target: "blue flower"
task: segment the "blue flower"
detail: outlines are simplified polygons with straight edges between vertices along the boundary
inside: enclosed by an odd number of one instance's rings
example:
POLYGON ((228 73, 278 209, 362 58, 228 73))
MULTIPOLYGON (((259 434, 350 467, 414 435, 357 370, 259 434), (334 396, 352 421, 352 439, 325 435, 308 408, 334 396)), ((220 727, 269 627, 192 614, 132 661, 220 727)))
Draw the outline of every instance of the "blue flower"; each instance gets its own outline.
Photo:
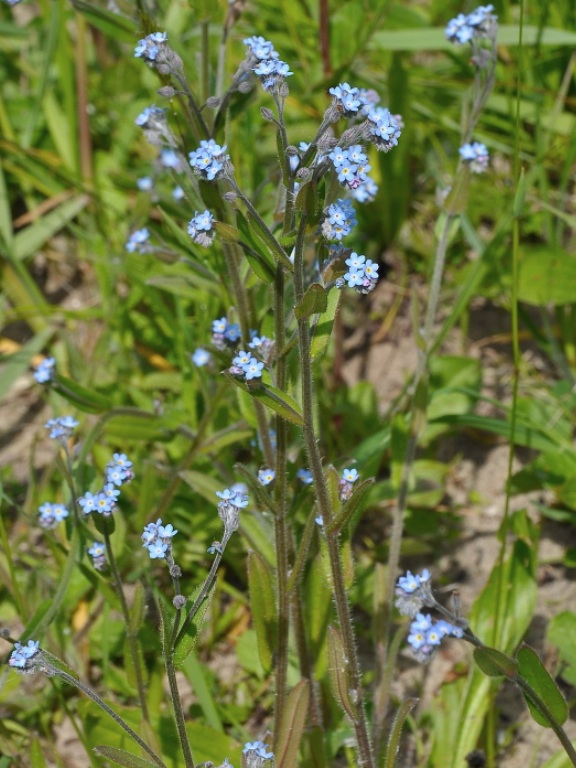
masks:
POLYGON ((170 524, 164 526, 159 518, 156 523, 150 523, 146 525, 141 536, 143 543, 143 547, 147 549, 151 559, 157 559, 164 558, 171 554, 172 538, 179 532, 170 524))
POLYGON ((184 190, 183 190, 181 186, 177 186, 172 190, 172 195, 173 199, 177 202, 181 201, 185 196, 184 190))
POLYGON ((322 227, 322 234, 328 240, 333 240, 340 241, 350 233, 352 229, 357 223, 354 207, 349 199, 340 199, 328 206, 324 213, 325 218, 322 227))
POLYGON ((140 191, 148 191, 152 190, 154 183, 152 178, 148 176, 137 178, 137 186, 140 191))
POLYGON ((143 228, 132 233, 125 245, 126 250, 130 252, 135 252, 144 253, 150 250, 150 247, 148 243, 150 237, 150 233, 147 228, 143 228))
POLYGON ((97 509, 98 495, 94 495, 90 492, 86 492, 83 496, 78 499, 78 503, 82 509, 84 514, 89 514, 97 509))
POLYGON ((106 466, 105 473, 107 482, 116 486, 120 486, 132 480, 135 476, 132 468, 133 464, 124 453, 114 453, 111 461, 106 466))
POLYGON ((246 742, 242 751, 244 755, 250 752, 255 752, 258 757, 264 760, 270 760, 274 758, 274 752, 268 752, 269 747, 261 741, 257 741, 253 742, 246 742))
POLYGON ((241 333, 240 326, 236 323, 228 324, 224 332, 224 338, 228 341, 234 344, 241 338, 241 333))
POLYGON ((198 149, 189 153, 189 162, 196 175, 202 179, 211 181, 216 179, 223 175, 225 168, 225 164, 229 163, 229 157, 226 153, 227 147, 218 145, 213 139, 208 140, 202 140, 198 149))
POLYGON ((255 378, 261 378, 262 374, 262 371, 264 367, 264 363, 260 361, 253 357, 252 356, 248 363, 243 366, 242 369, 244 371, 245 377, 247 381, 251 380, 255 378))
POLYGON ((215 541, 214 541, 211 546, 207 548, 207 552, 208 552, 213 555, 217 552, 221 555, 223 551, 222 549, 221 542, 215 541))
POLYGON ((135 119, 135 124, 145 129, 150 130, 163 131, 166 127, 166 110, 163 108, 159 108, 152 104, 151 106, 144 109, 135 119))
POLYGON ((297 471, 296 476, 304 485, 309 485, 313 483, 313 478, 311 470, 302 468, 297 471))
POLYGON ((487 148, 483 143, 477 142, 467 143, 460 147, 459 151, 462 161, 470 165, 471 170, 475 173, 482 173, 488 168, 489 160, 489 153, 487 148))
POLYGON ((343 83, 329 89, 329 93, 334 96, 334 104, 341 113, 347 117, 352 117, 358 114, 367 104, 359 88, 350 86, 348 83, 343 83))
POLYGON ((160 163, 166 168, 170 168, 177 171, 183 171, 183 164, 181 156, 172 148, 162 148, 160 152, 160 163))
POLYGON ((391 114, 389 109, 380 107, 372 107, 367 114, 368 137, 378 150, 388 152, 394 147, 398 145, 398 140, 401 134, 401 123, 399 117, 391 114))
POLYGON ((191 356, 192 363, 198 367, 202 367, 206 365, 210 362, 211 356, 209 352, 203 348, 197 348, 191 356))
POLYGON ((446 36, 449 41, 458 44, 464 44, 475 40, 489 38, 495 38, 497 27, 497 16, 493 14, 494 6, 490 4, 485 6, 480 6, 467 15, 461 14, 448 22, 445 31, 446 36))
POLYGON ((241 368, 245 365, 247 365, 252 358, 252 354, 241 349, 233 359, 233 364, 241 368))
POLYGON ((41 527, 47 530, 53 529, 57 523, 62 521, 69 516, 69 512, 65 505, 54 503, 46 502, 39 507, 40 518, 38 522, 41 527))
POLYGON ((258 473, 258 479, 261 485, 266 486, 273 482, 275 478, 276 472, 272 469, 261 469, 258 473))
POLYGON ((94 542, 88 550, 87 550, 89 555, 94 558, 104 556, 106 548, 104 543, 94 542))
POLYGON ((279 86, 284 82, 285 78, 293 74, 290 70, 288 64, 276 58, 272 59, 260 60, 257 66, 253 67, 253 71, 258 77, 264 90, 271 92, 278 90, 279 86))
POLYGON ((53 380, 55 366, 56 362, 53 357, 47 357, 35 368, 33 375, 36 382, 42 384, 50 382, 53 380))
POLYGON ((433 606, 435 603, 431 590, 430 580, 431 576, 429 571, 426 568, 420 575, 414 575, 408 570, 405 576, 401 576, 398 580, 395 591, 396 596, 395 605, 402 614, 414 617, 418 614, 423 606, 433 606))
POLYGON ((272 59, 278 59, 279 55, 275 50, 272 43, 259 36, 252 36, 243 40, 243 42, 247 47, 249 53, 257 59, 261 60, 272 59))
POLYGON ((44 426, 50 430, 49 438, 57 440, 63 444, 72 434, 74 429, 78 426, 79 422, 75 420, 72 416, 65 416, 49 420, 44 426))
POLYGON ((201 213, 195 212, 194 217, 188 222, 188 233, 191 237, 193 241, 205 247, 209 247, 213 242, 215 235, 215 231, 213 227, 215 220, 211 212, 207 210, 201 213))
POLYGON ((167 33, 155 32, 140 40, 134 50, 134 56, 145 60, 151 62, 156 60, 163 47, 163 45, 167 40, 167 33))
POLYGON ((356 189, 352 190, 352 195, 355 200, 361 203, 368 203, 373 201, 377 194, 379 188, 378 186, 371 177, 367 177, 365 181, 360 185, 356 189))
POLYGON ((18 642, 14 643, 14 648, 9 659, 9 665, 18 671, 24 673, 33 672, 37 662, 36 657, 40 652, 39 643, 38 641, 29 640, 27 644, 23 645, 18 642))

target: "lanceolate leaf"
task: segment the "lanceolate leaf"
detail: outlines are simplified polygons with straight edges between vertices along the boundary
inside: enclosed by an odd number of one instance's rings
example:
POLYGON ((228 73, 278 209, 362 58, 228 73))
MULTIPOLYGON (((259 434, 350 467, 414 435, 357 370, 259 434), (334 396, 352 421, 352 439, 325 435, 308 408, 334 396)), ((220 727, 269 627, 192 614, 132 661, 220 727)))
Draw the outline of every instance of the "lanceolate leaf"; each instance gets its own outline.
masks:
POLYGON ((302 299, 296 306, 294 311, 297 319, 302 320, 307 318, 314 314, 322 313, 326 311, 328 304, 328 292, 319 283, 313 283, 306 291, 302 299))
POLYGON ((105 746, 97 746, 93 748, 95 752, 107 758, 117 764, 126 768, 157 768, 154 764, 149 761, 134 755, 124 750, 115 747, 105 746))
POLYGON ((475 648, 474 659, 484 674, 493 677, 505 676, 510 679, 514 679, 518 668, 518 663, 513 659, 495 649, 487 647, 475 648))
POLYGON ((264 384, 262 381, 245 382, 230 375, 227 376, 237 386, 261 402, 270 409, 278 414, 287 421, 298 426, 303 425, 303 419, 300 407, 296 401, 287 394, 268 384, 264 384))
POLYGON ((329 672, 332 691, 336 700, 352 720, 356 720, 358 713, 350 695, 351 689, 351 680, 349 672, 349 668, 342 640, 337 630, 333 627, 329 627, 328 634, 329 672))
POLYGON ((297 768, 298 751, 304 729, 307 725, 309 698, 310 694, 308 681, 302 680, 291 690, 285 705, 282 720, 280 724, 275 754, 277 768, 297 768))
POLYGON ((278 642, 277 626, 278 628, 275 593, 271 570, 264 559, 258 553, 254 552, 249 555, 248 564, 248 575, 251 607, 254 626, 257 636, 259 656, 264 670, 268 673, 272 670, 274 653, 278 642))
POLYGON ((568 708, 566 702, 555 681, 550 675, 534 650, 527 645, 523 645, 518 652, 517 656, 519 676, 527 683, 540 700, 535 699, 521 684, 520 687, 533 719, 544 727, 551 727, 550 716, 561 726, 566 720, 568 715, 568 708))

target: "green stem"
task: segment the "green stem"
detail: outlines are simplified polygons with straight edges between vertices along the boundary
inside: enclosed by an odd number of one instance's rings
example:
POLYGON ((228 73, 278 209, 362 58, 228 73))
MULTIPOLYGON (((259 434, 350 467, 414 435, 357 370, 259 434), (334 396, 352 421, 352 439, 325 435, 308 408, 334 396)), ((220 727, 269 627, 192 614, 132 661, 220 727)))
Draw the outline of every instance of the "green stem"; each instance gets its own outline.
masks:
MULTIPOLYGON (((364 768, 374 768, 374 761, 363 701, 360 670, 356 647, 352 618, 346 591, 346 586, 337 535, 328 533, 326 539, 333 583, 334 599, 346 657, 349 667, 353 699, 357 702, 357 715, 352 721, 358 744, 358 764, 364 768)), ((323 519, 325 528, 328 529, 333 519, 333 512, 323 471, 322 461, 314 424, 314 394, 309 319, 298 320, 298 328, 303 418, 303 434, 307 457, 313 477, 319 512, 323 519)), ((295 251, 294 285, 296 303, 302 300, 304 293, 304 275, 303 252, 306 215, 303 213, 300 223, 295 251)))
MULTIPOLYGON (((171 647, 165 649, 165 667, 170 689, 171 697, 177 730, 186 768, 194 768, 194 762, 192 754, 191 747, 186 728, 184 712, 182 706, 182 702, 178 686, 174 661, 174 638, 176 637, 180 616, 180 611, 178 611, 175 618, 172 633, 171 647)), ((162 623, 165 621, 164 614, 161 610, 162 623)), ((162 636, 164 636, 164 626, 162 629, 162 636)))
POLYGON ((153 761, 158 768, 166 768, 165 764, 147 744, 136 734, 132 728, 91 689, 75 678, 71 675, 50 664, 43 658, 43 664, 50 675, 60 677, 66 682, 80 690, 96 703, 99 707, 115 720, 123 729, 148 755, 153 761))
POLYGON ((107 520, 104 519, 103 533, 105 541, 106 551, 112 574, 114 586, 119 599, 124 620, 126 627, 127 637, 137 685, 138 695, 143 717, 147 722, 150 722, 148 709, 145 692, 142 668, 140 662, 140 657, 135 634, 132 629, 128 606, 113 551, 107 520))

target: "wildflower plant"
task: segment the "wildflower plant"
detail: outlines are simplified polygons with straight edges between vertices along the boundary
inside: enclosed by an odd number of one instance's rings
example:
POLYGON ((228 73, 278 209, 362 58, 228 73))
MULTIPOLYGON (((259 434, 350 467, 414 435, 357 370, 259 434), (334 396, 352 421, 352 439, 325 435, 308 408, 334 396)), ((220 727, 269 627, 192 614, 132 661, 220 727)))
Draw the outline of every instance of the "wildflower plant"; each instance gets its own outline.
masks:
MULTIPOLYGON (((88 433, 71 414, 50 419, 45 426, 58 449, 68 496, 65 504, 42 499, 36 522, 64 563, 58 592, 17 641, 3 634, 14 645, 7 665, 20 674, 41 673, 76 687, 119 726, 128 742, 94 746, 97 754, 119 765, 196 768, 199 754, 213 749, 202 765, 231 768, 231 756, 196 731, 179 670, 188 675, 213 725, 226 717, 231 733, 226 742, 244 768, 334 765, 352 745, 352 764, 367 768, 393 764, 399 733, 411 707, 404 704, 390 726, 390 682, 398 641, 392 641, 392 604, 408 619, 407 644, 417 662, 430 662, 443 643, 463 640, 473 645, 477 664, 487 676, 504 676, 519 686, 530 705, 555 732, 572 759, 556 699, 533 673, 537 665, 528 651, 512 656, 486 645, 473 631, 454 593, 450 609, 434 597, 430 570, 398 576, 403 528, 417 445, 426 421, 426 396, 439 296, 449 238, 466 204, 471 175, 489 170, 489 149, 473 137, 495 78, 497 19, 490 4, 454 18, 445 29, 449 42, 471 48, 474 78, 454 159, 454 178, 439 215, 438 239, 413 388, 413 420, 402 444, 406 450, 395 480, 398 493, 387 562, 387 606, 376 644, 381 666, 372 685, 363 672, 351 601, 353 562, 349 533, 375 482, 353 451, 335 460, 324 440, 318 393, 323 384, 318 366, 328 347, 342 302, 367 300, 380 280, 377 252, 360 253, 357 207, 374 199, 379 187, 370 174, 380 154, 393 153, 403 140, 403 120, 371 90, 345 82, 329 85, 315 130, 296 144, 286 113, 295 66, 283 60, 272 42, 257 34, 244 39, 245 57, 226 81, 222 55, 217 72, 201 84, 214 83, 215 94, 199 93, 187 78, 188 63, 176 50, 170 33, 148 27, 132 53, 148 76, 158 77, 163 106, 150 105, 138 114, 134 124, 158 154, 152 177, 141 172, 134 186, 159 206, 151 220, 134 220, 124 239, 126 258, 149 264, 158 256, 204 285, 211 300, 159 321, 174 325, 192 341, 181 368, 198 383, 198 399, 185 395, 199 414, 192 429, 159 401, 155 413, 113 406, 88 433), (213 632, 226 612, 221 583, 222 565, 241 574, 245 553, 250 608, 259 672, 274 710, 242 724, 232 707, 206 704, 206 680, 190 660, 207 612, 213 632), (76 568, 122 618, 123 661, 129 682, 119 693, 139 707, 140 725, 117 711, 46 649, 54 641, 49 630, 75 587, 76 568), (248 98, 263 99, 262 120, 277 148, 276 197, 273 203, 249 185, 232 142, 238 105, 248 98), (112 421, 149 426, 179 466, 148 456, 94 450, 94 466, 89 465, 88 454, 112 421), (161 706, 160 665, 166 677, 172 723, 161 706), (156 179, 166 172, 174 185, 169 199, 156 192, 156 179), (219 405, 228 396, 240 414, 231 426, 219 405), (175 499, 182 481, 195 491, 177 504, 175 499), (68 545, 60 552, 60 522, 68 545), (312 584, 313 605, 308 605, 305 590, 312 584), (156 628, 160 639, 155 644, 148 638, 156 628), (232 445, 236 462, 226 463, 232 445)), ((56 373, 54 359, 47 358, 34 372, 35 381, 93 413, 108 410, 87 392, 56 373)))

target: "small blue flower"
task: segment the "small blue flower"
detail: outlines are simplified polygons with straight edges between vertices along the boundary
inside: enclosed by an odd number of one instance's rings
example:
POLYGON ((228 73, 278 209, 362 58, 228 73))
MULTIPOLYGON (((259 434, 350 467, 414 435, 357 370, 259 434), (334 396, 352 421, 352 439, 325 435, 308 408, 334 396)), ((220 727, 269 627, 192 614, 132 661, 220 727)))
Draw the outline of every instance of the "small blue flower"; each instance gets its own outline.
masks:
POLYGON ((360 185, 356 189, 352 190, 352 195, 356 202, 365 203, 373 202, 376 197, 379 188, 378 186, 371 177, 367 177, 365 181, 360 185))
POLYGON ((163 45, 167 40, 167 33, 156 32, 139 41, 134 51, 134 56, 138 58, 142 58, 148 62, 152 62, 156 60, 163 47, 163 45))
POLYGON ((191 356, 192 363, 198 367, 203 367, 210 362, 211 356, 209 352, 203 348, 197 348, 191 356))
POLYGON ((261 485, 266 486, 273 482, 275 478, 276 472, 272 469, 261 469, 258 473, 258 479, 261 485))
POLYGON ((168 551, 168 547, 165 543, 158 541, 150 544, 146 547, 148 550, 151 559, 164 558, 168 551))
POLYGON ((485 6, 480 6, 467 15, 461 14, 448 22, 445 31, 446 36, 449 41, 456 44, 464 44, 475 40, 489 38, 495 38, 497 27, 497 16, 493 14, 494 6, 490 4, 485 6))
POLYGON ((46 530, 50 530, 54 528, 58 522, 62 521, 69 516, 69 512, 65 505, 54 503, 46 502, 39 507, 39 513, 40 517, 38 522, 40 526, 46 530))
POLYGON ((224 332, 224 338, 228 341, 234 344, 241 338, 241 333, 240 326, 236 323, 227 324, 226 330, 224 332))
POLYGON ((172 192, 172 196, 175 201, 178 202, 184 199, 185 195, 184 191, 181 186, 176 186, 173 190, 172 192))
POLYGON ((247 381, 252 380, 256 378, 261 378, 264 366, 263 362, 257 360, 256 358, 252 357, 247 364, 242 367, 247 381))
POLYGON ((166 109, 157 107, 154 104, 149 107, 147 107, 135 118, 135 124, 147 130, 163 131, 166 127, 166 109))
POLYGON ((225 169, 225 164, 229 162, 229 157, 226 153, 227 147, 218 145, 213 139, 208 140, 202 140, 198 149, 189 153, 189 161, 190 165, 196 174, 202 179, 210 181, 217 179, 222 175, 225 169))
POLYGON ((375 145, 378 150, 387 152, 397 145, 401 134, 401 123, 399 117, 391 114, 389 109, 380 107, 373 107, 367 112, 368 135, 371 142, 375 145))
POLYGON ((328 240, 333 240, 340 241, 350 233, 352 229, 357 223, 354 207, 349 199, 339 199, 325 210, 324 214, 325 218, 322 227, 322 234, 328 240))
POLYGON ((78 499, 78 503, 81 508, 84 514, 89 514, 92 512, 97 510, 98 494, 94 495, 90 492, 86 492, 83 496, 78 499))
POLYGON ((334 104, 343 115, 347 117, 352 117, 358 114, 367 104, 359 88, 350 86, 348 83, 343 83, 329 89, 329 93, 334 96, 334 104))
POLYGON ((194 217, 188 222, 188 233, 193 241, 205 247, 209 247, 212 243, 216 234, 214 228, 214 216, 207 210, 201 213, 195 212, 194 217))
POLYGON ((233 359, 233 365, 240 367, 238 368, 243 368, 243 366, 247 365, 252 358, 252 354, 246 351, 242 350, 237 353, 237 354, 233 359))
POLYGON ((353 483, 360 478, 357 470, 354 468, 352 469, 344 469, 342 473, 343 479, 347 482, 353 483))
POLYGON ((124 246, 128 252, 135 252, 144 253, 149 251, 150 249, 148 242, 150 238, 150 232, 146 227, 133 232, 124 246))
POLYGON ((172 537, 178 533, 171 524, 163 525, 161 519, 158 519, 156 523, 150 523, 146 525, 141 536, 143 543, 143 547, 147 549, 151 559, 158 559, 167 557, 171 552, 171 543, 172 537))
POLYGON ((152 191, 154 183, 152 178, 148 176, 137 178, 137 186, 140 191, 152 191))
POLYGON ((63 443, 72 435, 74 429, 78 426, 79 422, 75 420, 72 416, 65 416, 49 420, 44 426, 50 430, 49 437, 63 443))
POLYGON ((311 470, 302 468, 297 471, 296 476, 304 485, 309 485, 313 483, 313 476, 311 470))
POLYGON ((278 59, 279 55, 275 50, 272 43, 259 36, 251 36, 253 37, 243 39, 243 43, 247 46, 249 53, 259 60, 274 59, 278 59))
POLYGON ((290 70, 288 64, 278 59, 269 59, 265 60, 260 60, 257 66, 253 67, 253 71, 258 77, 264 90, 271 92, 278 90, 279 86, 284 82, 285 78, 293 74, 290 70))
POLYGON ((89 555, 94 558, 104 556, 106 549, 104 543, 94 542, 88 550, 87 550, 89 555))
POLYGON ((36 382, 42 384, 50 382, 53 380, 55 366, 56 362, 53 357, 47 357, 35 368, 33 375, 36 382))
POLYGON ((489 162, 489 153, 487 147, 483 144, 479 142, 465 143, 459 150, 462 161, 470 165, 471 170, 475 173, 482 173, 487 170, 489 162))
POLYGON ((24 673, 33 672, 36 664, 35 657, 40 653, 39 642, 37 641, 29 640, 27 644, 23 645, 18 642, 14 643, 14 647, 9 660, 9 665, 18 671, 24 673))
POLYGON ((160 163, 166 168, 170 168, 177 171, 183 171, 183 161, 179 154, 173 148, 162 148, 160 152, 160 163))
POLYGON ((116 486, 120 486, 132 480, 135 476, 132 467, 132 463, 125 454, 114 453, 111 461, 106 466, 105 473, 107 483, 116 486))
POLYGON ((257 756, 263 760, 270 760, 274 758, 274 752, 268 752, 269 747, 261 741, 256 741, 254 742, 247 742, 244 746, 243 750, 243 754, 247 754, 249 752, 255 752, 257 756))
POLYGON ((217 552, 221 555, 223 551, 222 548, 221 543, 217 541, 214 541, 210 547, 208 547, 207 552, 213 555, 217 552))

